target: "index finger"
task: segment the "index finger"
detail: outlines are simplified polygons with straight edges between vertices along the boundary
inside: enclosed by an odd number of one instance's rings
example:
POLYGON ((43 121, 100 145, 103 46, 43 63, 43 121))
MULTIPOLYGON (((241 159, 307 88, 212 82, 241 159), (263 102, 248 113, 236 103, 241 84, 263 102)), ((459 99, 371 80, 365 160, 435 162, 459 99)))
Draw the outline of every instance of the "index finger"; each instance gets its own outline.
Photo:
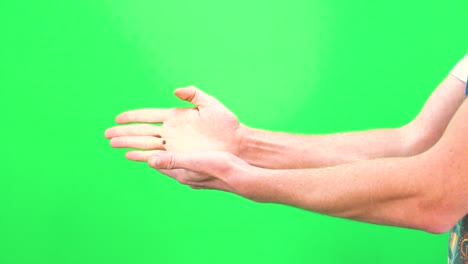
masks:
POLYGON ((173 109, 139 109, 137 110, 133 110, 124 112, 120 114, 116 117, 116 122, 120 124, 135 122, 152 123, 162 123, 168 119, 172 110, 173 109))

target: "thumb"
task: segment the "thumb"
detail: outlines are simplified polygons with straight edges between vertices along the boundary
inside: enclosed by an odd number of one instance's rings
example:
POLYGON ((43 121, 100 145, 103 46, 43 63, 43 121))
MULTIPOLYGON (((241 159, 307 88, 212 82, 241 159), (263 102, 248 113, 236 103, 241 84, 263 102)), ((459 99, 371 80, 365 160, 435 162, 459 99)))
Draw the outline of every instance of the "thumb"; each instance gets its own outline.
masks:
POLYGON ((213 98, 199 89, 193 86, 187 86, 189 87, 176 89, 174 92, 175 95, 182 100, 187 101, 197 106, 205 106, 213 103, 213 98))
MULTIPOLYGON (((170 153, 161 153, 156 155, 149 158, 148 162, 150 166, 156 169, 173 169, 178 168, 175 163, 181 163, 180 158, 175 157, 178 154, 170 153)), ((181 164, 177 164, 177 166, 181 166, 179 165, 181 164)))
POLYGON ((181 169, 189 170, 195 172, 209 174, 218 174, 222 172, 225 172, 230 168, 232 155, 227 153, 211 151, 213 152, 182 153, 174 153, 168 152, 158 153, 150 158, 148 160, 149 165, 154 168, 160 170, 160 169, 164 170, 181 169))

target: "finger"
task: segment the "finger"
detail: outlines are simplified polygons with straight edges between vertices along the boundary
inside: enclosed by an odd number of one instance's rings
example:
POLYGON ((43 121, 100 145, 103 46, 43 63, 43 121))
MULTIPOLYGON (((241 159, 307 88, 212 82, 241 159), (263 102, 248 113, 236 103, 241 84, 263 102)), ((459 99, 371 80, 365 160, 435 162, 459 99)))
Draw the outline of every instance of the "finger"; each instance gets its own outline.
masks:
POLYGON ((200 186, 202 186, 203 183, 207 182, 211 182, 215 179, 213 177, 206 175, 199 174, 188 170, 182 169, 174 169, 170 170, 164 169, 159 169, 158 171, 175 179, 180 183, 186 185, 190 185, 194 184, 200 186))
POLYGON ((168 176, 176 180, 180 183, 180 182, 179 178, 182 173, 184 173, 185 170, 183 169, 173 169, 169 170, 165 169, 158 169, 156 170, 163 174, 168 176))
POLYGON ((198 171, 196 164, 199 159, 196 155, 191 155, 188 157, 181 153, 166 153, 166 155, 156 155, 150 158, 148 162, 150 166, 156 169, 170 170, 181 169, 187 169, 196 172, 198 171))
POLYGON ((111 139, 110 142, 111 146, 115 148, 132 148, 150 150, 165 150, 164 146, 166 143, 165 139, 148 136, 129 136, 127 137, 116 137, 111 139))
POLYGON ((216 190, 228 191, 229 189, 224 183, 216 179, 212 179, 214 180, 211 180, 203 182, 191 182, 188 184, 191 188, 196 189, 216 190))
POLYGON ((151 151, 128 151, 125 156, 126 156, 126 158, 130 160, 135 161, 147 162, 150 157, 153 156, 158 153, 164 151, 162 150, 153 150, 151 151))
POLYGON ((185 101, 187 101, 197 106, 205 106, 216 103, 217 102, 214 98, 197 88, 193 86, 188 86, 190 87, 175 89, 174 93, 177 97, 185 101))
POLYGON ((140 109, 138 110, 127 111, 120 114, 116 117, 116 122, 121 124, 126 123, 136 122, 153 123, 162 123, 168 119, 172 110, 170 109, 140 109))
POLYGON ((233 156, 228 153, 213 151, 215 152, 186 153, 172 153, 168 152, 160 153, 150 158, 148 162, 150 166, 156 169, 165 169, 169 170, 174 169, 185 169, 197 173, 212 175, 222 174, 231 169, 233 164, 232 161, 233 156))
POLYGON ((161 126, 158 126, 146 124, 139 124, 135 125, 121 126, 114 127, 107 129, 105 133, 105 137, 108 138, 128 136, 161 136, 161 132, 162 128, 161 126))

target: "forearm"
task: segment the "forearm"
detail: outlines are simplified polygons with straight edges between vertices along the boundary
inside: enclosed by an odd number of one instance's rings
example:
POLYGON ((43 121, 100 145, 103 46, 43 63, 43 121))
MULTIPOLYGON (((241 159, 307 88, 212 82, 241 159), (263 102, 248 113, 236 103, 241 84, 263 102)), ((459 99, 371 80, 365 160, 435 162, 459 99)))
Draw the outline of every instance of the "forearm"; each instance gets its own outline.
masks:
POLYGON ((248 186, 256 186, 250 189, 246 188, 245 196, 258 201, 279 203, 291 205, 325 214, 373 223, 420 229, 435 233, 445 232, 468 212, 468 205, 466 197, 466 187, 468 183, 468 166, 466 162, 468 158, 468 124, 465 120, 468 116, 468 101, 465 101, 451 122, 443 136, 432 148, 418 155, 407 157, 384 158, 341 165, 333 167, 314 169, 282 170, 256 169, 251 178, 245 180, 248 186))
POLYGON ((367 131, 325 135, 298 135, 279 132, 273 132, 254 129, 249 129, 242 141, 240 157, 249 163, 259 167, 275 169, 292 168, 302 168, 325 167, 360 160, 364 160, 392 156, 405 156, 409 150, 405 146, 404 129, 400 128, 393 129, 382 129, 367 131))
POLYGON ((260 170, 255 179, 255 190, 246 196, 258 201, 286 204, 312 211, 329 215, 367 222, 388 225, 420 229, 424 229, 425 225, 420 222, 426 218, 425 209, 429 209, 430 201, 424 201, 424 185, 428 183, 417 177, 420 173, 414 162, 416 158, 389 158, 360 162, 333 167, 317 169, 283 170, 260 170))
POLYGON ((388 157, 396 157, 416 155, 428 149, 435 144, 442 134, 456 110, 463 101, 465 83, 452 76, 448 76, 438 87, 428 100, 419 115, 411 122, 399 128, 382 129, 327 135, 295 135, 277 132, 273 132, 244 128, 239 156, 251 164, 259 167, 276 169, 326 167, 350 162, 388 157))

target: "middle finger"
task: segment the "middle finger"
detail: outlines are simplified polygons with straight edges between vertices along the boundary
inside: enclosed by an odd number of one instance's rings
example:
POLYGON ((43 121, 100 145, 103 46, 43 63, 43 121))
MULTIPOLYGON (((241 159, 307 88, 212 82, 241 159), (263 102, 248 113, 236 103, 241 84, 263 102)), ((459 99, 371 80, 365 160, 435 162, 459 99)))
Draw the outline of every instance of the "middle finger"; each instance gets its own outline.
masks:
POLYGON ((161 136, 161 132, 162 128, 161 126, 158 126, 146 124, 136 124, 138 125, 119 126, 113 127, 106 130, 105 135, 106 138, 110 138, 128 136, 161 136))
POLYGON ((150 136, 126 136, 124 137, 116 137, 111 139, 110 143, 112 147, 117 148, 132 148, 150 150, 165 150, 164 146, 166 142, 164 139, 150 136))

